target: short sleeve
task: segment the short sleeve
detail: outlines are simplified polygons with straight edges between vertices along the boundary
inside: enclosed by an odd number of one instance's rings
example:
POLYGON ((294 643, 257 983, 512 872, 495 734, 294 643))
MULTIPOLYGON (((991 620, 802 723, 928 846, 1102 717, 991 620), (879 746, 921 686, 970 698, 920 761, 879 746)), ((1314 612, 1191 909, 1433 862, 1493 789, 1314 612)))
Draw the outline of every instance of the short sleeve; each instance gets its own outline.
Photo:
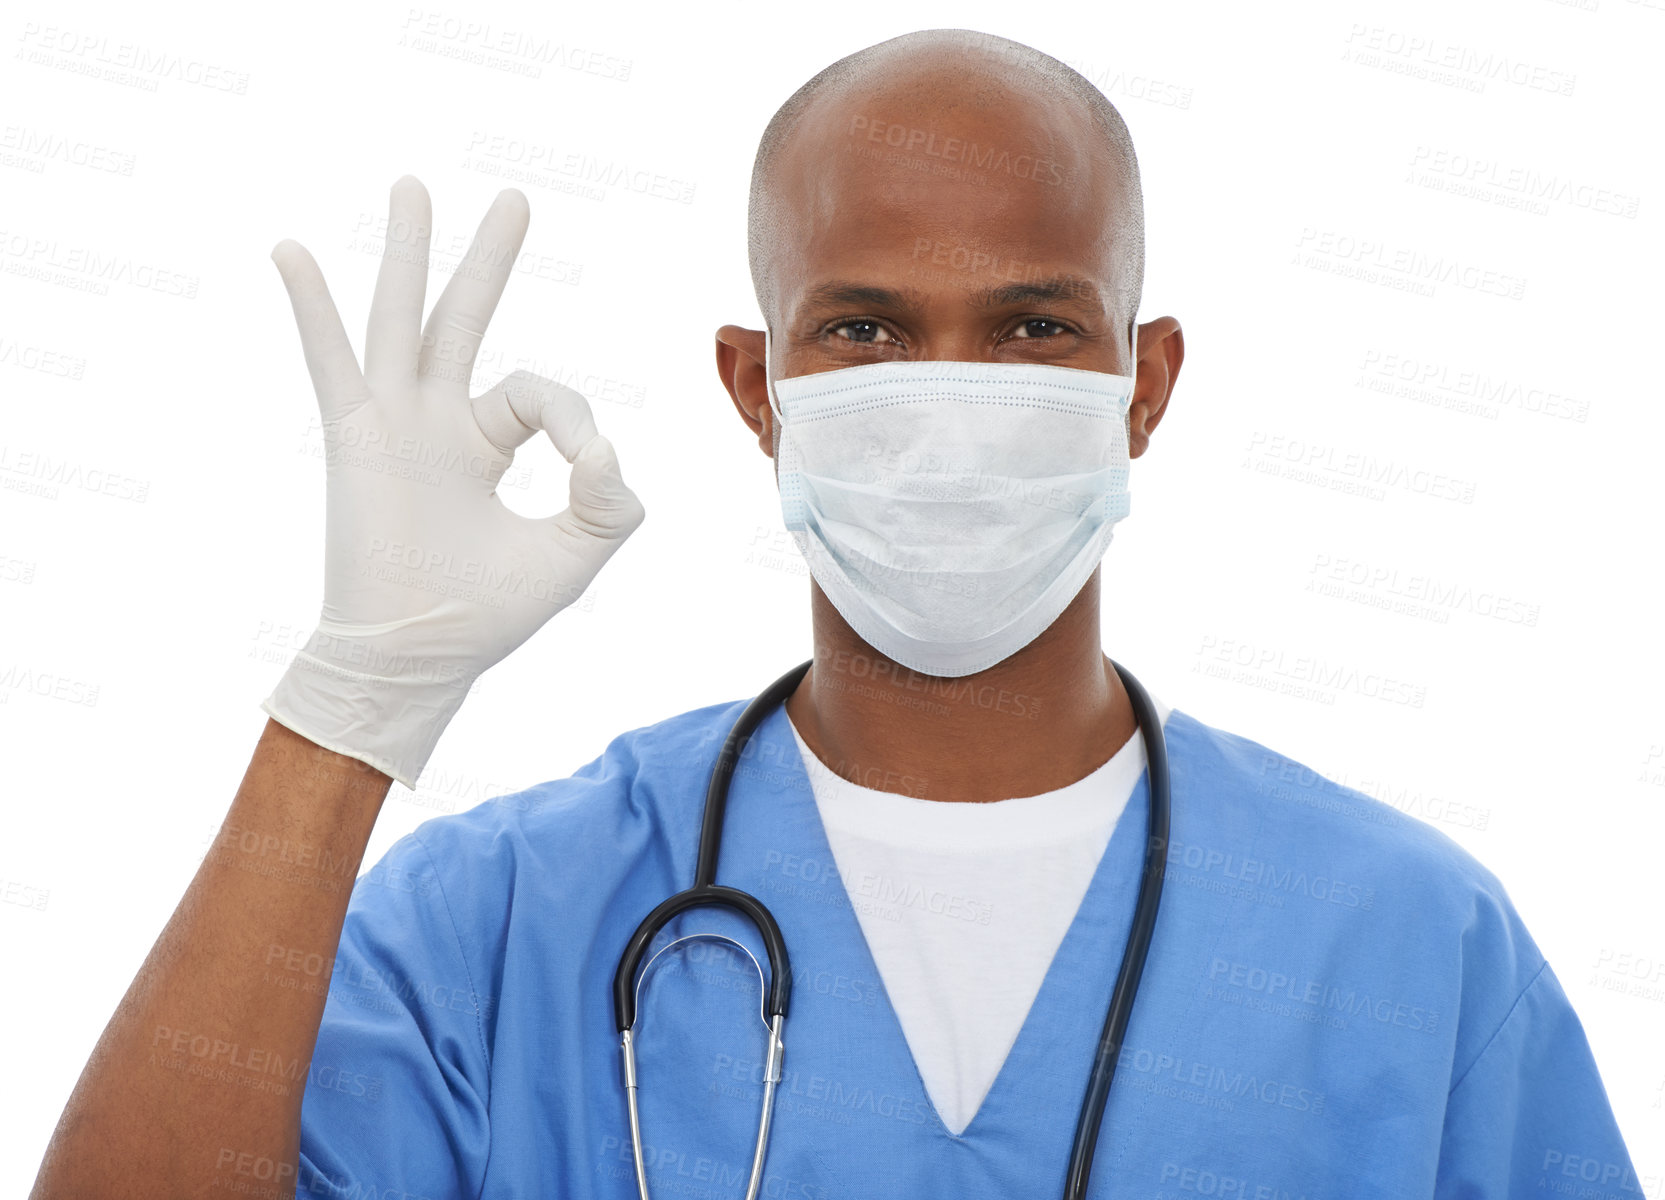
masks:
POLYGON ((1547 962, 1530 981, 1480 1055, 1454 1086, 1448 1098, 1435 1193, 1436 1200, 1492 1200, 1548 1192, 1617 1200, 1638 1194, 1639 1185, 1581 1023, 1547 962))
MULTIPOLYGON (((296 1196, 302 1199, 409 1195, 441 1200, 471 1200, 479 1194, 489 1150, 489 1063, 484 1028, 488 999, 479 993, 465 961, 438 871, 424 844, 413 834, 400 840, 354 884, 303 1098, 296 1196)), ((311 962, 274 947, 268 973, 305 987, 311 962)))

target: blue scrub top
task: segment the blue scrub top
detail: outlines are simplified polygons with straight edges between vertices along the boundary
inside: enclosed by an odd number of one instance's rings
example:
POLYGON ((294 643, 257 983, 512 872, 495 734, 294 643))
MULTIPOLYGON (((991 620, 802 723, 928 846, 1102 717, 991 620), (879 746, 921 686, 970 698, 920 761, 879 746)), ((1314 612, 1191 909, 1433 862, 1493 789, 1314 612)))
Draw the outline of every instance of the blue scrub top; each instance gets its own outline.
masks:
MULTIPOLYGON (((1174 711, 1165 725, 1173 791, 1165 893, 1092 1169, 1092 1196, 1309 1200, 1363 1197, 1503 1197, 1539 1192, 1631 1200, 1642 1194, 1577 1015, 1496 878, 1443 833, 1258 744, 1174 711)), ((576 774, 428 821, 392 847, 354 886, 305 1091, 297 1196, 386 1200, 637 1196, 610 986, 625 941, 655 903, 692 882, 703 798, 715 753, 749 699, 698 709, 622 735, 576 774)), ((1133 910, 1147 828, 1148 774, 1142 775, 1005 1064, 969 1127, 953 1136, 932 1107, 842 884, 783 708, 760 724, 734 776, 718 881, 752 892, 774 911, 791 952, 794 987, 763 1195, 772 1199, 1060 1196, 1077 1113, 1133 910)), ((765 1043, 757 971, 746 955, 721 942, 689 941, 660 958, 643 988, 637 1028, 643 1131, 655 1197, 743 1196, 756 1129, 765 1043)), ((738 937, 766 964, 756 933, 726 909, 684 914, 663 938, 713 931, 738 937)), ((267 967, 318 987, 328 966, 289 957, 267 967)), ((931 905, 900 882, 892 903, 931 905)))

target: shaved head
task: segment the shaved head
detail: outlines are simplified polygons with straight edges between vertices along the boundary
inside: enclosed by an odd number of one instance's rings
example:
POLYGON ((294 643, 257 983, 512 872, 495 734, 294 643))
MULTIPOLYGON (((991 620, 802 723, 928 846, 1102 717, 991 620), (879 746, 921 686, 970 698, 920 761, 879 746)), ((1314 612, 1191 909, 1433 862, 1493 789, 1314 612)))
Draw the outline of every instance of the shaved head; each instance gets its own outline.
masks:
MULTIPOLYGON (((1076 70, 1028 45, 968 29, 912 32, 859 50, 817 73, 777 110, 761 137, 750 183, 748 258, 765 329, 724 324, 715 331, 715 367, 732 404, 784 487, 782 455, 794 418, 786 382, 843 370, 842 383, 889 384, 873 404, 909 404, 925 396, 908 388, 920 372, 907 364, 1002 364, 1014 390, 1041 378, 1096 388, 1109 386, 1069 372, 1123 376, 1131 385, 1124 410, 1129 458, 1143 455, 1166 408, 1185 353, 1180 323, 1170 316, 1137 321, 1144 271, 1144 230, 1139 170, 1127 128, 1107 98, 1076 70)), ((856 731, 837 710, 850 699, 837 680, 817 686, 828 653, 876 654, 816 583, 812 589, 817 655, 812 673, 787 702, 794 722, 848 752, 840 737, 888 737, 901 760, 941 727, 911 727, 891 709, 856 731)), ((1100 645, 1097 569, 1050 628, 1020 654, 1024 686, 1074 668, 1078 673, 1066 695, 1114 694, 1128 737, 1138 724, 1100 645)), ((853 472, 889 472, 884 423, 873 420, 864 458, 841 463, 853 472)), ((966 433, 953 413, 918 412, 921 437, 966 433)), ((919 466, 919 498, 975 498, 958 479, 938 488, 919 466)), ((847 414, 835 395, 852 398, 835 378, 806 419, 847 414)), ((965 787, 988 797, 1035 794, 979 775, 965 787)), ((957 737, 937 764, 948 774, 960 768, 965 742, 957 737)), ((1100 760, 1095 756, 1067 776, 1079 779, 1100 760)), ((1062 744, 1074 748, 1088 737, 1084 728, 1062 744)), ((1045 458, 1046 445, 1024 448, 1045 458)))
MULTIPOLYGON (((953 453, 956 437, 977 435, 976 414, 938 411, 910 386, 930 364, 999 364, 1019 403, 1039 379, 1095 390, 1115 386, 1085 373, 1121 376, 1131 386, 1123 408, 1129 459, 1141 457, 1165 411, 1185 353, 1182 331, 1173 316, 1137 321, 1145 266, 1140 173, 1126 126, 1105 96, 1078 72, 1030 46, 968 29, 913 32, 861 49, 814 75, 772 116, 758 146, 749 199, 748 253, 764 329, 725 324, 716 329, 714 360, 723 387, 787 496, 782 455, 796 420, 853 416, 871 440, 838 442, 850 480, 901 470, 918 500, 966 501, 966 521, 982 514, 974 485, 938 479, 941 465, 981 470, 981 458, 953 453), (884 422, 866 419, 868 405, 907 405, 907 438, 942 439, 942 462, 895 467, 884 422), (831 372, 810 408, 794 415, 792 398, 805 392, 773 386, 831 372), (865 381, 874 393, 850 391, 865 381)), ((903 762, 920 742, 941 742, 937 766, 949 777, 962 768, 973 725, 945 740, 937 723, 909 724, 906 711, 876 706, 864 726, 855 694, 837 679, 818 684, 837 654, 876 656, 811 573, 816 663, 786 704, 794 723, 823 762, 880 737, 903 762)), ((989 671, 1072 698, 1097 695, 1130 737, 1139 723, 1100 642, 1097 569, 1043 635, 989 671), (1056 689, 1057 671, 1074 680, 1056 689)), ((1036 793, 983 772, 955 781, 982 799, 1036 793)), ((1095 741, 1084 724, 1047 752, 1047 763, 1095 741)), ((1059 778, 1080 779, 1102 760, 1094 753, 1059 778)), ((984 372, 946 369, 937 378, 983 378, 984 372)), ((1045 443, 1013 448, 1044 463, 1045 443)), ((990 524, 990 538, 1006 538, 1006 526, 990 524)), ((1075 448, 1059 447, 1060 471, 1075 448)))
POLYGON ((771 329, 791 324, 799 290, 818 281, 804 263, 841 208, 872 203, 875 219, 901 212, 911 219, 906 244, 910 273, 923 278, 935 267, 1009 284, 1040 274, 1038 263, 1074 257, 1083 286, 1097 285, 1108 317, 1125 329, 1137 312, 1144 271, 1143 207, 1137 160, 1126 126, 1113 105, 1091 82, 1061 61, 1019 42, 969 29, 936 29, 910 33, 861 49, 826 67, 797 90, 774 114, 760 140, 751 180, 748 219, 748 260, 760 309, 771 329), (1063 242, 1041 246, 1020 237, 1023 221, 1066 224, 1073 233, 1074 256, 1058 254, 1063 242), (958 216, 928 211, 921 195, 940 196, 958 216))

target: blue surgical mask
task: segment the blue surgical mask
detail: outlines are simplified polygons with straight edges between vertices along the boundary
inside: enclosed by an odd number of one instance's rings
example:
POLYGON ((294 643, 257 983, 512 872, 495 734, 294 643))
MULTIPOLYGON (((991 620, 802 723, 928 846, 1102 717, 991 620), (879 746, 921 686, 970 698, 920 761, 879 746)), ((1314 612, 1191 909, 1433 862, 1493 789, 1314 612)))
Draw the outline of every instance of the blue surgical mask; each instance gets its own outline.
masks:
POLYGON ((1115 523, 1129 514, 1129 415, 1134 377, 1042 364, 891 360, 785 379, 774 379, 766 330, 766 371, 770 403, 779 428, 778 477, 783 516, 816 582, 855 632, 884 656, 929 676, 960 677, 986 669, 1019 651, 1048 627, 1076 596, 1109 547, 1115 523))

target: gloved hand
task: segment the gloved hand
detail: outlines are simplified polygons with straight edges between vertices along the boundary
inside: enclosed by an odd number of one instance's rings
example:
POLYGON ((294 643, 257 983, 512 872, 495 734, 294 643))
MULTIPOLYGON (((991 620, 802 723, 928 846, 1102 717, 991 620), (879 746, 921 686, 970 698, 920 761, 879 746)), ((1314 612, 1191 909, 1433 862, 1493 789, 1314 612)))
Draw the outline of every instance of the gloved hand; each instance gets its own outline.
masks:
POLYGON ((522 244, 529 220, 528 203, 518 190, 501 191, 480 225, 473 243, 423 325, 431 203, 422 183, 407 175, 392 187, 388 233, 371 308, 362 374, 318 266, 303 246, 285 239, 271 252, 291 300, 321 413, 326 454, 326 537, 324 597, 318 626, 261 707, 275 720, 322 746, 363 761, 412 788, 443 731, 477 678, 579 596, 646 515, 580 393, 521 370, 471 401, 468 390, 472 364, 522 244), (507 510, 494 489, 519 445, 541 427, 571 465, 569 508, 556 515, 532 520, 507 510))

